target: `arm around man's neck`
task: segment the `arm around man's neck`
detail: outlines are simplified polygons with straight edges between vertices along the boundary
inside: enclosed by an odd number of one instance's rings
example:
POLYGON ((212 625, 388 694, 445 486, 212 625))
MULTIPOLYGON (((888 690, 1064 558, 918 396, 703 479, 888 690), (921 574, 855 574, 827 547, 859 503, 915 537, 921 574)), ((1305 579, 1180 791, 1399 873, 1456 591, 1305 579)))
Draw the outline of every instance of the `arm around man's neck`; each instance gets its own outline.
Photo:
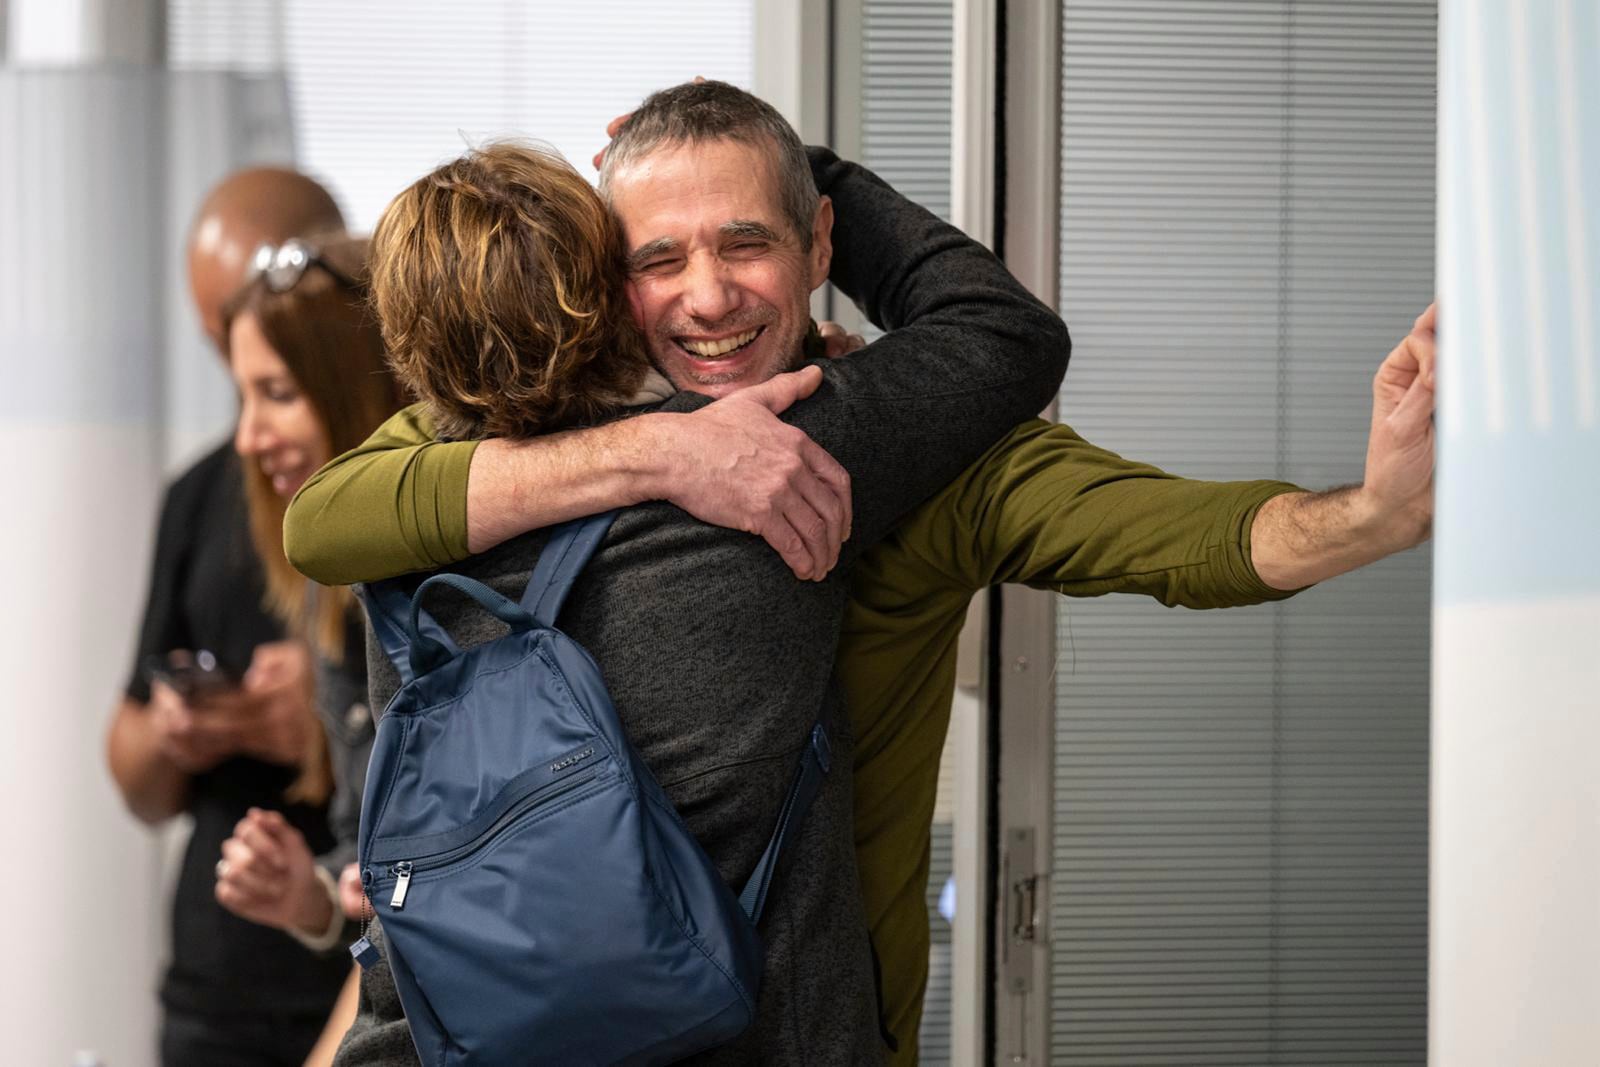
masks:
POLYGON ((851 520, 848 474, 801 432, 779 421, 775 414, 817 387, 821 372, 810 367, 685 414, 651 413, 601 426, 520 440, 439 442, 421 404, 396 414, 359 447, 334 459, 305 484, 287 510, 284 531, 285 554, 298 570, 322 584, 350 584, 445 566, 525 532, 589 514, 651 500, 668 500, 705 522, 759 534, 800 577, 821 578, 834 565, 851 520))

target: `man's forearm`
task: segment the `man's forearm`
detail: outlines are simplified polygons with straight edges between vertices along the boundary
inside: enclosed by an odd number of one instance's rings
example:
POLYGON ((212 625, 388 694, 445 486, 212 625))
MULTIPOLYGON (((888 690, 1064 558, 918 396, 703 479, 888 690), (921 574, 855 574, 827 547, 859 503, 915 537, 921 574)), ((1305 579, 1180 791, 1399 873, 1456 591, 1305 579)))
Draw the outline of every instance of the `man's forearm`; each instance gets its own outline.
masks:
POLYGON ((467 494, 468 548, 474 554, 528 531, 615 508, 663 498, 670 468, 659 445, 660 420, 683 416, 645 415, 595 428, 519 440, 491 439, 481 442, 472 457, 467 494))
POLYGON ((1251 529, 1251 560, 1261 580, 1279 590, 1300 589, 1366 565, 1420 543, 1430 533, 1426 514, 1382 509, 1358 485, 1316 493, 1287 493, 1268 500, 1258 511, 1251 529))

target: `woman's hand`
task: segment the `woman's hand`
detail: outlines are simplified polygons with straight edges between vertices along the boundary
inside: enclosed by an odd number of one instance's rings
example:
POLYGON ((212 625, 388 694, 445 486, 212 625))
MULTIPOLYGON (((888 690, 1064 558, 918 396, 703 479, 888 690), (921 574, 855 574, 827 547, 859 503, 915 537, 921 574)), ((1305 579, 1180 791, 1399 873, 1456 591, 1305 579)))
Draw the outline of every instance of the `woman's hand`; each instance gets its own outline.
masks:
POLYGON ((350 862, 341 872, 338 882, 340 909, 347 918, 359 920, 369 917, 373 914, 369 904, 367 903, 358 865, 350 862))
POLYGON ((235 827, 234 834, 222 844, 222 858, 217 865, 216 900, 231 912, 253 922, 316 937, 328 929, 333 917, 333 902, 322 881, 315 874, 313 858, 304 838, 279 812, 251 808, 235 827))
POLYGON ((308 647, 300 641, 279 641, 260 645, 254 651, 251 665, 244 675, 240 692, 245 701, 235 710, 245 752, 262 760, 288 766, 301 766, 308 756, 314 731, 320 729, 313 710, 311 659, 308 647))
POLYGON ((175 689, 163 682, 152 683, 148 712, 160 753, 184 773, 192 775, 208 771, 240 750, 241 739, 233 717, 214 714, 203 705, 192 705, 175 689))

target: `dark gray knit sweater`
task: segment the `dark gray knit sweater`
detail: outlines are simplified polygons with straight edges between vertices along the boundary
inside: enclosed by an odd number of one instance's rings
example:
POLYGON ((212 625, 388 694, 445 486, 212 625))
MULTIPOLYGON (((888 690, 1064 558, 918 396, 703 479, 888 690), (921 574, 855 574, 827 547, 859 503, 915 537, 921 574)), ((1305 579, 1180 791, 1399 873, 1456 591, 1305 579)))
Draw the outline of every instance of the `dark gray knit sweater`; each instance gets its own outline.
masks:
MULTIPOLYGON (((822 714, 833 738, 833 767, 776 879, 761 928, 768 954, 755 1025, 734 1044, 694 1058, 696 1064, 855 1065, 882 1062, 870 949, 857 887, 851 827, 851 741, 832 667, 852 561, 905 514, 953 478, 1007 431, 1048 404, 1065 370, 1069 340, 1060 319, 1030 296, 985 249, 902 197, 864 169, 813 149, 818 188, 836 202, 832 281, 890 333, 848 359, 825 362, 825 385, 784 415, 837 458, 853 477, 855 523, 840 566, 824 583, 801 582, 759 538, 700 523, 669 504, 644 505, 623 511, 576 586, 558 622, 597 659, 630 739, 732 888, 742 887, 767 842, 812 723, 822 714)), ((363 975, 360 1013, 336 1060, 339 1067, 417 1063, 386 964, 363 975)), ((514 598, 520 594, 545 539, 535 531, 456 567, 514 598)), ((432 612, 467 647, 500 635, 503 627, 474 606, 441 593, 432 612)), ((398 679, 380 651, 370 656, 373 708, 386 705, 398 679)), ((709 401, 681 392, 662 408, 686 412, 709 401)))

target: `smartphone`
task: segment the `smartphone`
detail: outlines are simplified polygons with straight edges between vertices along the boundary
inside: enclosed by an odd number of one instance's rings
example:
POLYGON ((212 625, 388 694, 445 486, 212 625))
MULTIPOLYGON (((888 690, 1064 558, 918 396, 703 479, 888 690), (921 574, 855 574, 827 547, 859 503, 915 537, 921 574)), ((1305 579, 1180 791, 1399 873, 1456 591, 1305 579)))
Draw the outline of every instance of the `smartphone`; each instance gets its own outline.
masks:
POLYGON ((203 649, 192 652, 185 650, 174 650, 163 655, 147 656, 144 667, 147 680, 167 684, 187 701, 237 688, 239 681, 227 669, 221 666, 213 652, 203 649))

